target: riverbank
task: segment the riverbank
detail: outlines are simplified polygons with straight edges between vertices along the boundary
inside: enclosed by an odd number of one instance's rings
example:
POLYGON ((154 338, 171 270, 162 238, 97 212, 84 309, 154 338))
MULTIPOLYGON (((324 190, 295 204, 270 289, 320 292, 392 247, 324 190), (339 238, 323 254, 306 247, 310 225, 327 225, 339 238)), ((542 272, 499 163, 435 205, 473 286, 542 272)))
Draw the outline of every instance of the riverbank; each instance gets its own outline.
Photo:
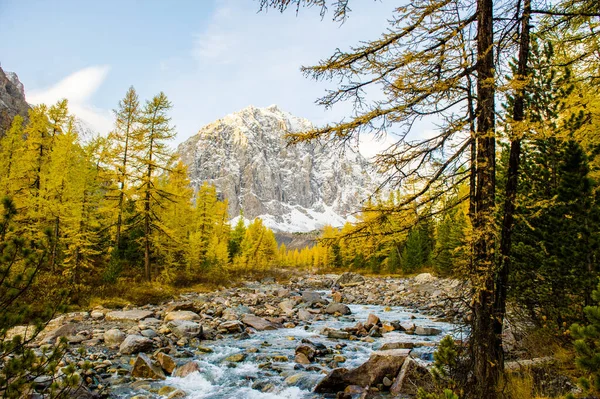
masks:
MULTIPOLYGON (((394 350, 392 363, 399 367, 408 356, 422 367, 430 361, 437 342, 445 335, 452 334, 458 338, 465 330, 460 328, 466 315, 463 303, 466 287, 459 280, 439 279, 428 274, 402 279, 363 276, 347 273, 341 276, 329 275, 297 277, 281 285, 271 279, 208 293, 188 293, 168 303, 116 310, 97 307, 89 311, 65 314, 53 320, 33 344, 38 350, 64 336, 70 344, 64 362, 78 366, 85 384, 78 397, 160 397, 221 398, 234 397, 297 398, 322 397, 310 392, 332 370, 342 367, 353 370, 368 362, 375 350, 394 350)), ((388 370, 370 382, 387 392, 395 382, 398 370, 388 370)), ((53 377, 46 376, 38 380, 39 389, 51 383, 53 377)))

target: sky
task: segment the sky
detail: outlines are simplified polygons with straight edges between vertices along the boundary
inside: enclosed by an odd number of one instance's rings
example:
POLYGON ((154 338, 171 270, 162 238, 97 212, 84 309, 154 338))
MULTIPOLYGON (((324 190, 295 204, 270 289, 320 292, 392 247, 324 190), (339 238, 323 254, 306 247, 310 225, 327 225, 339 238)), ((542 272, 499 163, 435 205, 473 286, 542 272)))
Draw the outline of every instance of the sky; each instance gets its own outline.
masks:
MULTIPOLYGON (((204 125, 250 105, 261 107, 276 104, 282 109, 320 125, 347 117, 352 111, 351 104, 341 104, 328 111, 314 103, 334 82, 316 82, 303 76, 299 67, 312 65, 332 54, 336 48, 347 49, 361 41, 377 38, 388 26, 388 21, 397 2, 389 0, 354 0, 349 19, 343 24, 332 21, 332 13, 320 18, 318 9, 289 10, 282 14, 275 10, 259 12, 258 0, 114 0, 92 1, 70 0, 0 0, 0 62, 3 70, 16 72, 25 87, 27 101, 31 103, 53 103, 62 98, 68 98, 71 111, 102 134, 112 129, 112 111, 132 84, 144 101, 163 90, 174 105, 170 115, 178 133, 174 146, 192 136, 204 125)), ((360 151, 368 157, 386 146, 389 141, 378 142, 366 137, 360 151)))

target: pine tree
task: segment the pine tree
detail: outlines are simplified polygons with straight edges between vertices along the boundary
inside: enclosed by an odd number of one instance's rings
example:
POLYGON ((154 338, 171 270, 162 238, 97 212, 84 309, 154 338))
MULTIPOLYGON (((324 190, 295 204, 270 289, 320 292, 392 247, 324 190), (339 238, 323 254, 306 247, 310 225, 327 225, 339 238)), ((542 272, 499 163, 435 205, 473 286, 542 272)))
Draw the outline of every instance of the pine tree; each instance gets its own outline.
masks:
POLYGON ((126 217, 125 212, 126 201, 130 198, 131 185, 136 177, 140 178, 135 173, 137 166, 136 162, 144 145, 142 131, 139 124, 141 116, 138 96, 134 88, 130 87, 125 96, 119 103, 118 109, 114 111, 115 117, 115 129, 109 133, 108 139, 111 146, 108 160, 113 170, 116 183, 116 213, 115 236, 115 245, 118 251, 121 245, 121 237, 126 217))
POLYGON ((238 220, 233 230, 232 230, 228 246, 229 258, 232 263, 236 257, 240 254, 241 250, 241 244, 244 238, 246 232, 246 228, 243 216, 243 212, 240 213, 238 220))
POLYGON ((166 172, 172 161, 172 155, 167 145, 167 141, 175 137, 174 129, 170 124, 170 119, 167 114, 172 106, 165 94, 161 92, 151 100, 147 101, 141 116, 139 129, 144 149, 136 157, 141 172, 138 177, 139 185, 136 192, 139 197, 139 213, 143 231, 142 241, 144 249, 144 270, 146 280, 150 282, 152 274, 152 246, 153 234, 164 234, 165 230, 156 210, 156 206, 164 206, 163 202, 171 200, 172 194, 160 190, 157 186, 157 174, 166 172))

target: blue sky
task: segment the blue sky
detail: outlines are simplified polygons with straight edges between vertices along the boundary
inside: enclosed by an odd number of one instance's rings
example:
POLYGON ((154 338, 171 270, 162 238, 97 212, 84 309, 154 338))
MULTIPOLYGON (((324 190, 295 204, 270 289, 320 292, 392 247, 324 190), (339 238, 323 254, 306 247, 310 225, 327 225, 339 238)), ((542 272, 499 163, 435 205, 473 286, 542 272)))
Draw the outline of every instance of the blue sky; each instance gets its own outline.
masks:
POLYGON ((143 100, 163 90, 173 103, 172 119, 178 130, 178 143, 190 137, 203 125, 249 105, 264 106, 275 104, 295 115, 305 117, 317 124, 338 120, 351 111, 350 105, 343 105, 327 111, 313 103, 328 85, 305 79, 299 71, 300 65, 310 65, 329 55, 338 47, 345 49, 363 40, 376 38, 387 26, 387 20, 397 2, 388 0, 376 1, 356 0, 350 4, 355 8, 344 25, 331 21, 331 14, 321 20, 317 9, 303 10, 297 15, 290 10, 282 15, 274 10, 258 13, 258 2, 254 0, 102 0, 0 0, 0 61, 4 70, 16 72, 25 86, 28 102, 53 102, 63 97, 69 98, 72 111, 101 132, 109 130, 112 124, 111 112, 129 86, 134 85, 143 100))

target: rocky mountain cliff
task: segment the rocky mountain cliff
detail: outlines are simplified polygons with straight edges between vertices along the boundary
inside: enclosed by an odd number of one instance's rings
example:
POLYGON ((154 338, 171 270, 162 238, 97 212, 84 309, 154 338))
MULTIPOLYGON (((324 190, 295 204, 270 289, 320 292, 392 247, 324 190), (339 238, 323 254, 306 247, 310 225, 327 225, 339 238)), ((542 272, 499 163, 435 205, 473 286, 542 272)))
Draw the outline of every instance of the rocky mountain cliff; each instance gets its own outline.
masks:
POLYGON ((2 136, 11 123, 15 115, 19 114, 26 117, 29 107, 25 99, 25 94, 23 85, 19 80, 17 75, 12 72, 5 72, 0 67, 0 136, 2 136))
POLYGON ((352 213, 359 209, 361 201, 371 193, 374 184, 368 169, 368 163, 360 154, 349 151, 342 152, 338 150, 312 143, 287 146, 284 134, 309 130, 312 126, 308 120, 293 116, 274 105, 266 108, 248 107, 205 126, 194 136, 179 146, 178 151, 182 159, 188 166, 193 187, 197 189, 204 181, 214 184, 222 195, 228 199, 230 216, 237 216, 241 209, 248 220, 260 216, 267 225, 275 230, 303 232, 314 230, 326 224, 337 226, 342 225, 352 213))

